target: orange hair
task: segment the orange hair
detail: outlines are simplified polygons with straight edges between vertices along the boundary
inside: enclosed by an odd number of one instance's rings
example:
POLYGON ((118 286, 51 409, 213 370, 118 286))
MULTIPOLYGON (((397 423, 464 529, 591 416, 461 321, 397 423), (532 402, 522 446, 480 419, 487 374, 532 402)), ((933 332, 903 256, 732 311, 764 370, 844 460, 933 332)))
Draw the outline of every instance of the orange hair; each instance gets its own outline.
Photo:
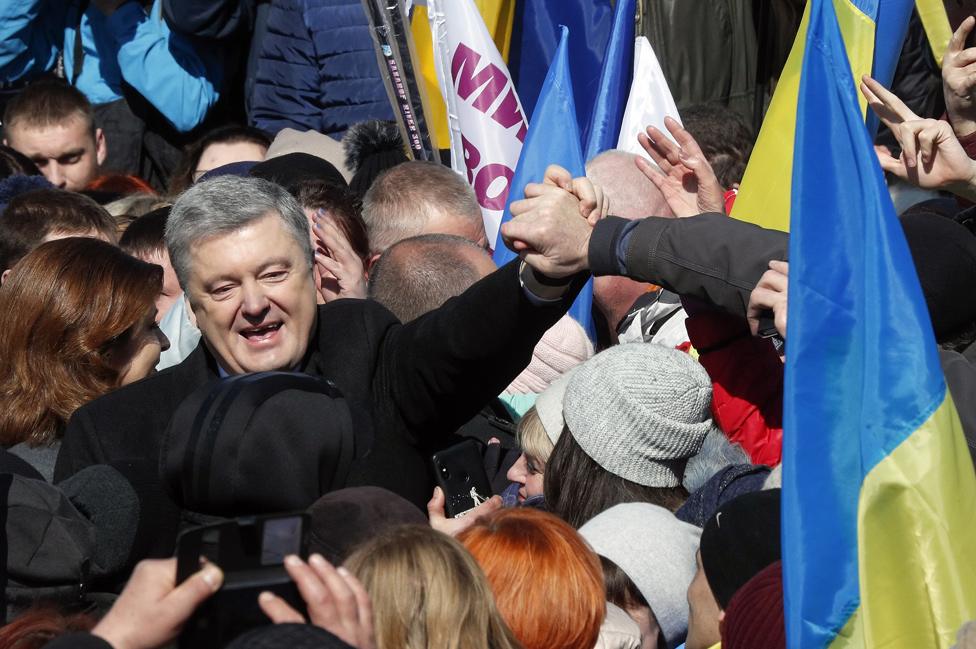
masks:
POLYGON ((514 508, 498 512, 479 521, 457 537, 480 564, 490 583, 503 618, 526 649, 591 649, 595 644, 604 618, 606 603, 602 569, 598 557, 572 527, 553 515, 532 508, 514 508))
POLYGON ((0 628, 0 647, 7 649, 40 649, 53 640, 68 633, 89 631, 95 624, 95 619, 84 613, 69 614, 47 606, 40 606, 28 610, 7 625, 0 628))
POLYGON ((89 190, 121 195, 140 194, 145 194, 156 196, 157 192, 146 181, 139 177, 134 175, 120 174, 106 174, 98 177, 89 183, 86 189, 89 190))

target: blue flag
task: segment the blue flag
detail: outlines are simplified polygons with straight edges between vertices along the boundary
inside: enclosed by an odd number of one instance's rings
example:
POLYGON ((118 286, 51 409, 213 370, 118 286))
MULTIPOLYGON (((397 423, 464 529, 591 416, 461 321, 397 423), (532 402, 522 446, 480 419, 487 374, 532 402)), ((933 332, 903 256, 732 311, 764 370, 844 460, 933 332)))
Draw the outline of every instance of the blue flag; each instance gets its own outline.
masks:
MULTIPOLYGON (((573 177, 584 176, 585 172, 570 69, 568 40, 569 30, 561 25, 561 38, 541 91, 512 181, 502 223, 511 220, 510 206, 513 201, 523 198, 526 184, 543 182, 546 168, 551 164, 557 164, 568 170, 573 177)), ((568 313, 585 329, 591 340, 595 340, 595 329, 592 317, 592 280, 589 280, 568 313)), ((494 260, 500 267, 517 256, 505 246, 500 235, 495 243, 494 260)))
POLYGON ((635 40, 635 0, 618 0, 614 12, 613 25, 609 42, 607 46, 590 121, 584 136, 586 142, 584 160, 589 161, 604 151, 616 148, 623 118, 630 92, 633 73, 633 64, 635 40))
POLYGON ((855 647, 949 647, 957 628, 976 611, 976 536, 976 483, 957 414, 945 384, 930 319, 911 256, 862 117, 847 52, 854 46, 872 47, 870 21, 858 20, 860 28, 843 41, 837 15, 874 18, 879 0, 812 0, 797 105, 790 232, 789 311, 784 396, 782 553, 787 646, 792 648, 855 647))
POLYGON ((533 115, 546 76, 543 71, 552 64, 560 39, 559 26, 567 26, 573 35, 573 43, 568 53, 570 65, 573 72, 576 102, 580 124, 589 125, 593 101, 596 94, 613 18, 610 0, 517 0, 509 61, 509 66, 525 114, 533 115))

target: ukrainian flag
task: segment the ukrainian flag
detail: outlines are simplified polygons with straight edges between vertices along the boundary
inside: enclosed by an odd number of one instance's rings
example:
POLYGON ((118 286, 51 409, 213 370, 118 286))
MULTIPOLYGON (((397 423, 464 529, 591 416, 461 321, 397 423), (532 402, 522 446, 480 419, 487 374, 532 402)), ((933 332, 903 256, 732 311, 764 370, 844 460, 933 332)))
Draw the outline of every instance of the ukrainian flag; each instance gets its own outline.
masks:
MULTIPOLYGON (((801 71, 804 66, 804 46, 809 26, 811 5, 808 1, 795 41, 779 79, 742 181, 731 215, 736 218, 781 231, 789 231, 794 144, 797 118, 797 102, 801 71)), ((847 55, 855 79, 868 74, 885 84, 889 84, 903 43, 912 7, 912 0, 833 0, 847 55)), ((862 119, 866 110, 866 100, 859 99, 862 119)))
POLYGON ((831 0, 811 0, 798 100, 791 219, 789 309, 784 410, 783 496, 784 592, 788 646, 793 648, 846 647, 896 648, 949 647, 960 624, 976 616, 976 478, 953 403, 944 381, 929 316, 907 245, 898 223, 862 117, 838 21, 831 0))

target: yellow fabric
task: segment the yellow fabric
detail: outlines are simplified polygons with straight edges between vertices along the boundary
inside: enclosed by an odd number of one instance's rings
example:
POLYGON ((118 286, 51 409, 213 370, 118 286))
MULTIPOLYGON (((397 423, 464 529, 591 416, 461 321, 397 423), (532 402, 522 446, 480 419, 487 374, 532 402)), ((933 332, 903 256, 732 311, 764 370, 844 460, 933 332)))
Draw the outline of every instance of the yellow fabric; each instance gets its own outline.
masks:
MULTIPOLYGON (((450 140, 446 109, 439 86, 434 60, 434 53, 431 33, 426 6, 415 6, 411 20, 411 30, 414 42, 416 57, 414 67, 419 83, 422 78, 425 111, 433 147, 440 149, 450 149, 450 140)), ((515 7, 515 0, 474 0, 490 34, 504 61, 508 63, 515 7)))
POLYGON ((925 31, 934 56, 940 67, 942 63, 942 58, 952 34, 943 0, 916 0, 915 5, 925 31))
POLYGON ((833 644, 831 648, 884 648, 952 647, 958 628, 976 613, 976 476, 951 397, 947 394, 944 402, 926 422, 868 474, 861 488, 858 514, 860 606, 833 644))
MULTIPOLYGON (((733 217, 765 227, 787 232, 789 228, 795 124, 799 88, 809 14, 808 2, 797 35, 764 120, 731 213, 733 217)), ((855 80, 872 71, 875 34, 875 23, 847 0, 833 0, 855 80)), ((858 92, 862 114, 867 110, 866 100, 858 92)))

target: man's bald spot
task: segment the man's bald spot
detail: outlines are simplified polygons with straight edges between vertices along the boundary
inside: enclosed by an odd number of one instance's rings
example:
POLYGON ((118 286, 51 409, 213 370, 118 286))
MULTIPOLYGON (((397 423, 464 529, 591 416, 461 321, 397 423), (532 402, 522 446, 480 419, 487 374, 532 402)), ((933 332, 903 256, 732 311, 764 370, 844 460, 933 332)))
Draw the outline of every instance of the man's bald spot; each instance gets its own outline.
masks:
POLYGON ((368 296, 386 306, 403 322, 407 322, 438 307, 450 298, 462 293, 473 284, 494 271, 496 267, 487 252, 476 244, 462 237, 444 234, 430 234, 404 239, 386 250, 371 270, 368 296))
POLYGON ((619 150, 610 150, 600 154, 586 164, 586 176, 597 185, 601 187, 610 200, 610 211, 612 215, 632 219, 654 216, 674 216, 660 191, 640 170, 635 163, 637 155, 619 150))

